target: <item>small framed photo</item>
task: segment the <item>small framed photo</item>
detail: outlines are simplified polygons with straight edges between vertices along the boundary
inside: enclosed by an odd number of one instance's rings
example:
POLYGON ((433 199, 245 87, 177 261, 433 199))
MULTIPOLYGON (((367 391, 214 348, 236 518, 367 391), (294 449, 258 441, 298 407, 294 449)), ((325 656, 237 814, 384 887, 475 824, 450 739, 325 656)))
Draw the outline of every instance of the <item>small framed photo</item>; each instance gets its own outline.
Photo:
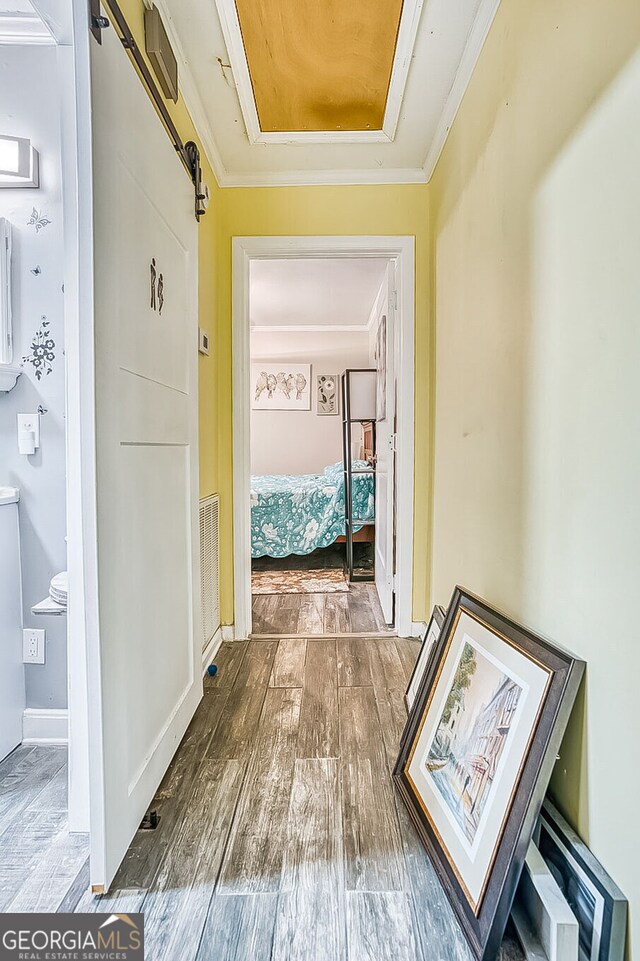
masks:
POLYGON ((337 415, 339 412, 339 375, 331 374, 318 374, 316 378, 316 388, 317 396, 316 411, 318 415, 337 415))
POLYGON ((579 961, 624 961, 628 903, 623 894, 581 839, 557 810, 549 799, 545 799, 534 837, 539 850, 578 921, 579 927, 579 961))
POLYGON ((409 717, 394 770, 394 780, 453 907, 475 959, 491 961, 497 956, 516 888, 574 699, 584 672, 584 663, 520 626, 460 586, 454 592, 440 634, 409 717))
POLYGON ((408 713, 412 709, 427 667, 430 657, 434 651, 446 614, 443 607, 436 605, 433 610, 427 629, 423 638, 419 654, 405 694, 405 702, 408 713))

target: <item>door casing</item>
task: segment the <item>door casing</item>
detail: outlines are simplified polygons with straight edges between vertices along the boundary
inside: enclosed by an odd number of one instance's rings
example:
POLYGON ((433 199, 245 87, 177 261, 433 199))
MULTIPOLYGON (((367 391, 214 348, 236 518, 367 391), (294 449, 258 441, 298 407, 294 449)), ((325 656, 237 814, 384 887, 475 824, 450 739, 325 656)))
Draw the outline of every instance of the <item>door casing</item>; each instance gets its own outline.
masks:
POLYGON ((396 270, 398 331, 396 365, 399 388, 397 402, 396 498, 398 504, 412 505, 410 510, 398 510, 396 520, 396 560, 395 583, 396 631, 400 637, 418 636, 419 628, 412 620, 413 575, 414 419, 415 239, 411 236, 278 236, 236 237, 232 238, 233 422, 234 615, 233 636, 237 639, 247 638, 251 631, 250 455, 250 407, 249 403, 250 341, 249 288, 251 260, 284 259, 387 258, 395 263, 396 270))

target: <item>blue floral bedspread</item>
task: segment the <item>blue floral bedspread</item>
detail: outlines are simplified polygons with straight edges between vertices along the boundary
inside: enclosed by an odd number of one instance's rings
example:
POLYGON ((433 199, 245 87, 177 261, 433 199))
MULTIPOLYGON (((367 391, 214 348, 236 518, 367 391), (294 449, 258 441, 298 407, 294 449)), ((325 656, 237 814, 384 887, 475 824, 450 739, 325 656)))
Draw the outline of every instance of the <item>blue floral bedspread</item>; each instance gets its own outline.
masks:
MULTIPOLYGON (((342 462, 326 468, 322 474, 254 476, 251 480, 251 522, 252 556, 284 557, 290 554, 307 554, 318 548, 326 547, 345 533, 344 508, 344 484, 342 462)), ((374 474, 353 475, 353 505, 355 518, 371 524, 374 520, 374 474)), ((363 468, 367 466, 364 461, 354 461, 353 468, 363 468)))

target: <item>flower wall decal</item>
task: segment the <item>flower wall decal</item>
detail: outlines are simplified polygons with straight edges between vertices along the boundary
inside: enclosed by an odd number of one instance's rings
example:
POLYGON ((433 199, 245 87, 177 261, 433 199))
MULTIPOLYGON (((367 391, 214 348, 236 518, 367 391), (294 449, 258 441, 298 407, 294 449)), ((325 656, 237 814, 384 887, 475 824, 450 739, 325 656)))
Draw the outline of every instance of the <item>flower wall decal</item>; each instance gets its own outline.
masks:
POLYGON ((33 366, 35 374, 37 380, 41 380, 44 374, 50 374, 53 368, 53 363, 55 359, 55 342, 51 336, 50 329, 50 323, 44 315, 41 319, 41 325, 34 335, 30 348, 30 352, 23 357, 23 362, 31 364, 33 366))
POLYGON ((33 207, 31 215, 27 225, 30 226, 35 226, 36 233, 53 222, 45 216, 34 207, 33 207))

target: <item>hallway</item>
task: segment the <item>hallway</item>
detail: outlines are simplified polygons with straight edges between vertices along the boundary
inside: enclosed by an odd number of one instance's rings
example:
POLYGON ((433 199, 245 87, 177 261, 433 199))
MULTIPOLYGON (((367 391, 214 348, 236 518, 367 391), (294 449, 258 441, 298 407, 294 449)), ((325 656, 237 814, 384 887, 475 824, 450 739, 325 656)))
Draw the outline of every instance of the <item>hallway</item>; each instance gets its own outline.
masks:
MULTIPOLYGON (((64 788, 65 752, 62 748, 21 749, 0 766, 0 794, 20 780, 24 803, 34 817, 32 846, 4 844, 0 867, 0 893, 14 886, 20 870, 21 888, 10 908, 87 912, 144 912, 146 956, 151 961, 412 961, 468 961, 472 958, 441 888, 389 777, 405 718, 403 697, 419 644, 412 640, 352 636, 339 638, 293 638, 224 643, 216 659, 218 675, 205 678, 205 695, 152 804, 161 819, 156 830, 138 830, 108 897, 96 898, 89 893, 85 835, 61 836, 59 823, 44 811, 64 788), (41 763, 49 755, 49 780, 41 763)), ((522 958, 512 941, 503 950, 502 961, 522 958)))
POLYGON ((113 894, 106 903, 84 896, 75 910, 144 910, 148 958, 231 961, 309 958, 324 959, 466 959, 468 955, 444 897, 393 790, 390 774, 405 716, 403 695, 417 649, 416 642, 391 639, 343 638, 310 640, 299 638, 226 643, 217 658, 218 675, 206 680, 206 694, 153 804, 161 819, 156 831, 139 831, 116 879, 113 894))

